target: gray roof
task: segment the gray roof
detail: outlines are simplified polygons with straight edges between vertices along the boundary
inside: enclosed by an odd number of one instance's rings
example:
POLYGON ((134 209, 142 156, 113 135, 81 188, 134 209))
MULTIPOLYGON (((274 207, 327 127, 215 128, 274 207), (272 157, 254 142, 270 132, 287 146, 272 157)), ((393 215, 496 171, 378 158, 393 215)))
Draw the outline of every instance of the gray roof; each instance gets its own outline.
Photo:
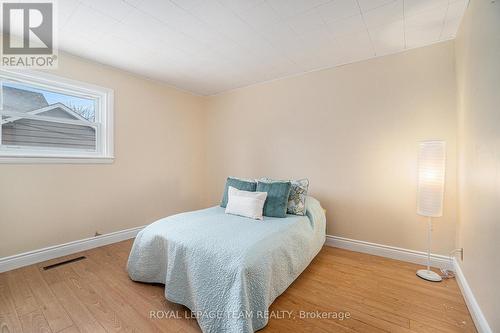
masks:
POLYGON ((3 109, 7 111, 26 112, 31 111, 45 107, 49 105, 42 93, 34 92, 16 88, 3 85, 2 89, 3 95, 3 109))

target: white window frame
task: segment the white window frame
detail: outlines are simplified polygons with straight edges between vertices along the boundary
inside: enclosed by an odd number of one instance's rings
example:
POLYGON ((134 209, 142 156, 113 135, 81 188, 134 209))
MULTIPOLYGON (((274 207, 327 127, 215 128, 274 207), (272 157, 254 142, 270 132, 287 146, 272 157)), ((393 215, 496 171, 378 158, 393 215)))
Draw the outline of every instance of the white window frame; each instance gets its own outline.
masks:
MULTIPOLYGON (((96 128, 96 152, 79 152, 71 149, 53 148, 24 147, 20 148, 4 147, 0 146, 0 163, 80 163, 112 163, 114 159, 114 136, 113 117, 114 90, 53 75, 43 72, 27 70, 10 70, 0 69, 0 80, 10 80, 42 89, 80 97, 96 99, 96 105, 95 122, 88 122, 89 126, 96 128)), ((25 118, 32 118, 42 120, 43 116, 38 116, 0 110, 0 115, 19 116, 25 118)), ((55 118, 51 117, 46 119, 52 122, 73 123, 81 126, 81 120, 75 121, 55 118)))

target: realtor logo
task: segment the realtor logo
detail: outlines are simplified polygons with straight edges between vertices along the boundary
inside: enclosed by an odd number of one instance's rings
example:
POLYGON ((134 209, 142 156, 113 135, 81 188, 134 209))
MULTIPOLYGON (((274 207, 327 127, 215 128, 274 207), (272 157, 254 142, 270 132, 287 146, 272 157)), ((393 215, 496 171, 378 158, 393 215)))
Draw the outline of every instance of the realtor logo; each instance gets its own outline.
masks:
POLYGON ((55 16, 54 11, 55 3, 51 1, 30 2, 12 1, 2 1, 1 6, 2 12, 1 16, 2 20, 3 37, 1 65, 9 67, 48 68, 55 68, 57 65, 57 58, 55 44, 55 16))

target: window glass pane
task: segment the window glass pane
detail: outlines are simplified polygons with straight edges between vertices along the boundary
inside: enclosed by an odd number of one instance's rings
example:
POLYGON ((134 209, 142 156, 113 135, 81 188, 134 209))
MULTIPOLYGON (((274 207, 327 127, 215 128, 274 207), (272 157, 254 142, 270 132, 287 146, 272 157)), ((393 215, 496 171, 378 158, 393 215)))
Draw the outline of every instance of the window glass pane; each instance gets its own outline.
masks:
POLYGON ((37 87, 22 83, 2 81, 1 95, 2 111, 24 112, 22 113, 36 114, 42 116, 59 118, 71 120, 85 120, 94 122, 96 118, 96 100, 91 98, 87 98, 41 89, 37 87))
POLYGON ((94 127, 89 126, 48 121, 15 117, 2 116, 1 140, 2 148, 6 149, 20 147, 26 147, 38 149, 47 148, 58 150, 96 151, 96 131, 94 127))
POLYGON ((85 83, 36 72, 12 72, 0 69, 0 163, 5 157, 7 162, 12 158, 53 158, 57 160, 61 158, 91 159, 98 158, 112 158, 113 154, 112 121, 112 108, 113 94, 112 90, 85 83))

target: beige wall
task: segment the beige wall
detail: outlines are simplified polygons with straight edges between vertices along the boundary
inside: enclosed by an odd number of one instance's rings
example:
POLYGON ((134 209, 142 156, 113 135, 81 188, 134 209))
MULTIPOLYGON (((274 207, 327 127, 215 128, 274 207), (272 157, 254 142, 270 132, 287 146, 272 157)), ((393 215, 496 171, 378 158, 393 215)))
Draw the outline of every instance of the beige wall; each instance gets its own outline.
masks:
POLYGON ((202 198, 200 191, 201 176, 203 119, 200 115, 202 99, 193 95, 180 92, 163 84, 147 80, 116 70, 62 54, 59 63, 59 69, 55 74, 114 89, 115 95, 115 163, 108 165, 24 165, 0 164, 0 257, 93 236, 96 230, 105 233, 143 225, 170 214, 200 207, 202 198))
POLYGON ((460 186, 459 193, 460 221, 458 231, 458 246, 464 248, 464 260, 461 264, 467 280, 493 332, 500 332, 500 206, 500 2, 473 0, 470 4, 456 40, 456 57, 458 92, 460 164, 459 180, 460 186))
POLYGON ((456 198, 456 98, 453 42, 447 42, 407 52, 240 89, 209 98, 206 107, 208 165, 206 169, 207 185, 206 204, 216 204, 220 199, 225 179, 229 175, 245 177, 310 178, 310 193, 318 198, 327 210, 328 234, 418 250, 426 250, 426 219, 416 216, 416 165, 418 141, 426 139, 444 139, 448 145, 446 194, 443 218, 436 219, 434 253, 447 254, 454 248, 457 213, 456 198))
POLYGON ((417 141, 427 139, 445 139, 448 143, 447 188, 444 217, 436 220, 434 252, 446 254, 454 247, 456 211, 456 141, 454 50, 452 41, 399 54, 249 87, 209 98, 202 98, 178 91, 165 85, 67 55, 62 55, 58 75, 115 89, 115 162, 110 165, 16 165, 0 164, 0 226, 0 257, 92 236, 95 231, 106 233, 146 224, 169 214, 215 204, 220 200, 225 178, 229 175, 248 177, 310 178, 311 194, 319 198, 328 210, 328 234, 419 250, 426 249, 426 223, 415 212, 415 186, 417 141))

